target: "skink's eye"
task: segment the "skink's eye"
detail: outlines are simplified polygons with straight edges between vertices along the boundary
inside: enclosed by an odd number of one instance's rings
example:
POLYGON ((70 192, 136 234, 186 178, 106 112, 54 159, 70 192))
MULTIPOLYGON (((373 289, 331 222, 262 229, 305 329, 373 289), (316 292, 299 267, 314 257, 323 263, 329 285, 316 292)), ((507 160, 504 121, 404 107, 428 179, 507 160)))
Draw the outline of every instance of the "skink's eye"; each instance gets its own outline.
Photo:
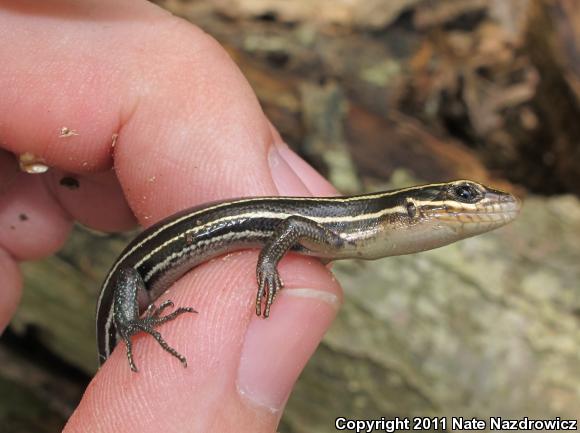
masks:
POLYGON ((453 195, 460 201, 468 203, 473 203, 477 201, 480 197, 479 191, 475 189, 472 185, 468 184, 461 184, 453 187, 453 195))

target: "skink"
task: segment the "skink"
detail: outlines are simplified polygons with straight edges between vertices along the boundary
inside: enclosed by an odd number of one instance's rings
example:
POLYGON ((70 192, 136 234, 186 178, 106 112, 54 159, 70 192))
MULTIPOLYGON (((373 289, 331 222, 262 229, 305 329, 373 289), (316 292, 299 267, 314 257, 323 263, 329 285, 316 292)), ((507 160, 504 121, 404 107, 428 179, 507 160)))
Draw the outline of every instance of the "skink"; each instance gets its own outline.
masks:
POLYGON ((390 191, 347 197, 313 198, 299 197, 257 197, 222 202, 187 210, 171 216, 146 229, 122 252, 107 275, 98 299, 96 320, 99 358, 101 364, 107 359, 120 339, 125 342, 130 369, 137 371, 132 352, 131 336, 142 331, 153 336, 163 349, 187 365, 186 358, 170 347, 155 328, 187 312, 195 312, 191 307, 181 307, 166 315, 161 314, 173 303, 167 301, 157 307, 153 302, 174 282, 192 268, 216 256, 240 249, 261 248, 256 269, 257 279, 256 315, 268 317, 273 300, 283 285, 276 266, 288 251, 314 256, 326 261, 349 258, 369 259, 414 253, 438 247, 497 228, 512 221, 519 212, 521 202, 511 194, 486 187, 473 181, 460 180, 451 182, 425 185, 390 191))

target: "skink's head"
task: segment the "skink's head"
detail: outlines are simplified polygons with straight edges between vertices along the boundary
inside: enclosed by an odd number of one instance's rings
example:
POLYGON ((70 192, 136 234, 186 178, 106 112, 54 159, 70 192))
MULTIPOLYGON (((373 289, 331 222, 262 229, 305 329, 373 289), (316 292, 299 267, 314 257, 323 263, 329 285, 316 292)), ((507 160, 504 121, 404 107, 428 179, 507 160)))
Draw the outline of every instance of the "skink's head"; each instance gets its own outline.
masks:
MULTIPOLYGON (((403 191, 400 199, 407 211, 402 226, 408 229, 406 235, 413 238, 422 245, 422 249, 432 249, 465 238, 486 232, 504 225, 514 220, 518 214, 521 206, 520 202, 516 197, 509 193, 493 189, 469 180, 460 180, 447 183, 428 185, 403 191)), ((401 244, 401 250, 407 249, 401 244)))
POLYGON ((516 197, 509 193, 493 189, 469 180, 460 180, 427 188, 421 195, 425 198, 419 201, 418 205, 425 215, 436 219, 440 221, 464 226, 466 230, 474 231, 470 234, 478 234, 506 224, 515 219, 520 209, 520 202, 516 197))

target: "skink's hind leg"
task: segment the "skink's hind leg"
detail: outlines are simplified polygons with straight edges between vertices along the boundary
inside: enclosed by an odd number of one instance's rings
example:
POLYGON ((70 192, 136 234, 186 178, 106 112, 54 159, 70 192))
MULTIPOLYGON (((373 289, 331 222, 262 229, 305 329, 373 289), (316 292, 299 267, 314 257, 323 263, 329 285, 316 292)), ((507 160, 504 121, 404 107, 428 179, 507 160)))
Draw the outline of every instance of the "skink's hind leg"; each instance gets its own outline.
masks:
POLYGON ((309 251, 322 253, 341 248, 346 243, 338 234, 307 218, 298 216, 290 216, 277 226, 271 238, 265 245, 260 253, 257 266, 257 276, 258 288, 256 300, 256 313, 259 317, 262 313, 262 299, 267 298, 263 314, 266 319, 269 315, 271 306, 279 290, 283 288, 283 284, 277 269, 277 265, 283 256, 293 247, 300 245, 309 251))
POLYGON ((127 349, 127 357, 132 371, 137 371, 132 352, 131 336, 139 332, 143 331, 153 336, 163 349, 181 361, 183 365, 187 366, 186 358, 168 345, 159 332, 153 329, 166 322, 173 320, 183 313, 192 313, 197 312, 190 307, 182 307, 164 316, 160 315, 166 308, 173 307, 172 301, 165 301, 158 308, 153 304, 149 305, 143 318, 139 316, 138 296, 147 295, 144 283, 138 272, 133 268, 127 268, 119 271, 114 298, 114 321, 117 332, 124 341, 127 349))

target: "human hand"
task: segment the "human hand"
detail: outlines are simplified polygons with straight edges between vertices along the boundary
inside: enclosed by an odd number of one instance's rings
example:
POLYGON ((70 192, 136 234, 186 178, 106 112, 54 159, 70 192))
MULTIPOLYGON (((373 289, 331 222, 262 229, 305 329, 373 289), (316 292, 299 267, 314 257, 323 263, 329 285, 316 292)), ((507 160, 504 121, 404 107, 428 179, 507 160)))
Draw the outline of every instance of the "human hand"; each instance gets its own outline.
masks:
MULTIPOLYGON (((112 231, 129 228, 136 218, 144 227, 178 210, 216 199, 255 195, 330 195, 334 189, 284 145, 265 117, 249 85, 223 49, 204 32, 145 1, 122 0, 44 1, 6 0, 0 6, 0 59, 0 144, 0 200, 0 268, 4 289, 0 293, 0 328, 4 329, 17 307, 21 282, 16 262, 40 258, 55 252, 67 238, 73 219, 96 229, 112 231), (14 156, 26 152, 41 157, 52 170, 40 176, 17 172, 14 156), (73 173, 81 186, 72 190, 59 185, 63 176, 73 173), (71 128, 77 135, 61 136, 62 127, 71 128)), ((161 349, 153 339, 142 334, 134 338, 134 354, 141 372, 131 373, 122 343, 93 379, 65 431, 182 432, 274 432, 294 382, 335 315, 341 297, 338 286, 324 266, 314 259, 292 256, 283 259, 279 267, 287 288, 276 299, 269 320, 254 317, 256 251, 245 251, 200 265, 172 286, 170 298, 179 306, 193 306, 200 314, 182 317, 161 327, 165 339, 189 360, 187 369, 161 349)))

